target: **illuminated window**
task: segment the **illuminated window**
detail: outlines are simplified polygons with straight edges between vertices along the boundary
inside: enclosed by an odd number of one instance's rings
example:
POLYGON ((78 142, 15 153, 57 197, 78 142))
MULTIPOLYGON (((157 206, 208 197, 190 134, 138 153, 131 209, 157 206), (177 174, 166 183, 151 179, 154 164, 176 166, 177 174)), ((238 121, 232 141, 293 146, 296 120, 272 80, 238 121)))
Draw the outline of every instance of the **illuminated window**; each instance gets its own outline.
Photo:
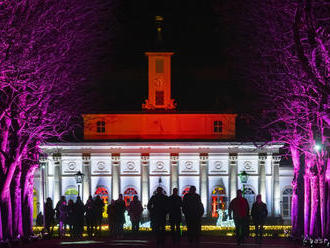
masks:
POLYGON ((293 192, 292 188, 288 188, 284 190, 282 196, 282 216, 283 218, 287 218, 291 217, 292 200, 292 196, 293 192))
POLYGON ((78 195, 78 191, 75 186, 71 185, 67 187, 65 192, 65 196, 67 203, 69 200, 73 200, 75 202, 78 195))
POLYGON ((212 217, 217 218, 218 216, 218 211, 219 209, 224 210, 226 209, 226 207, 228 199, 226 196, 225 188, 222 186, 217 186, 213 189, 211 199, 212 214, 212 217))
POLYGON ((156 91, 156 105, 164 105, 164 91, 156 91))
POLYGON ((222 121, 214 121, 213 125, 214 123, 214 132, 217 133, 221 133, 222 131, 222 121))
POLYGON ((255 193, 251 185, 244 185, 243 188, 243 195, 247 200, 248 201, 250 210, 252 209, 252 206, 255 201, 255 193))
POLYGON ((98 121, 97 124, 97 132, 100 133, 104 133, 105 131, 105 121, 98 121))
POLYGON ((39 211, 38 206, 38 196, 37 192, 35 188, 33 188, 33 219, 36 219, 39 211))
POLYGON ((136 188, 130 187, 126 189, 123 196, 124 196, 124 199, 126 206, 129 206, 130 202, 132 201, 134 196, 139 194, 137 192, 135 189, 136 188))
POLYGON ((98 186, 94 194, 94 196, 100 196, 100 197, 104 203, 104 210, 102 216, 103 214, 103 218, 107 218, 108 217, 107 210, 108 203, 109 199, 109 194, 107 189, 105 188, 107 187, 102 186, 98 186))
POLYGON ((156 73, 163 73, 164 69, 164 60, 162 59, 156 59, 155 63, 156 67, 155 70, 156 68, 156 73))

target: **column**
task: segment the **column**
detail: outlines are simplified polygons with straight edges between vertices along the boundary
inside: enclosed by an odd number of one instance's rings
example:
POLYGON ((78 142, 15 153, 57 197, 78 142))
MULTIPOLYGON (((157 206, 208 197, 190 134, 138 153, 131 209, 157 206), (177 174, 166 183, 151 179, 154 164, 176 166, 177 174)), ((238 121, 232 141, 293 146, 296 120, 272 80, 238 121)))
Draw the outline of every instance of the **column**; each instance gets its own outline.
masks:
POLYGON ((61 162, 60 158, 61 158, 60 154, 54 154, 53 157, 54 175, 54 197, 53 201, 54 207, 55 207, 57 203, 60 199, 61 194, 61 162))
MULTIPOLYGON (((170 194, 172 194, 174 188, 178 188, 179 187, 178 182, 178 154, 171 154, 170 157, 170 163, 171 179, 170 194)), ((179 193, 180 195, 180 192, 179 193)))
POLYGON ((236 197, 236 193, 238 185, 237 180, 237 154, 229 154, 229 180, 230 198, 229 202, 230 201, 236 197))
POLYGON ((272 160, 272 168, 273 174, 272 172, 273 186, 273 196, 272 213, 274 217, 279 217, 280 215, 280 195, 279 176, 279 166, 280 158, 282 158, 278 155, 273 155, 272 160))
POLYGON ((46 172, 45 174, 46 167, 45 162, 39 162, 39 167, 41 179, 40 182, 41 188, 41 199, 39 200, 40 204, 40 210, 44 215, 45 205, 46 198, 45 176, 46 172))
MULTIPOLYGON (((146 210, 149 199, 149 186, 150 188, 149 179, 149 155, 147 154, 142 154, 141 157, 141 200, 143 208, 146 210)), ((145 212, 144 214, 146 214, 145 212)))
POLYGON ((204 216, 208 214, 209 213, 208 194, 208 170, 207 172, 208 166, 208 154, 200 154, 200 190, 201 200, 204 206, 205 211, 204 212, 204 216))
POLYGON ((88 199, 91 194, 91 158, 90 154, 85 153, 87 154, 82 154, 82 159, 83 163, 82 172, 84 175, 83 181, 82 184, 82 201, 85 203, 88 199))
POLYGON ((259 154, 259 170, 258 187, 258 194, 260 194, 263 202, 266 202, 266 178, 265 167, 265 163, 267 158, 267 154, 259 154))
POLYGON ((113 154, 112 157, 112 199, 116 200, 117 199, 118 199, 120 192, 120 155, 118 154, 113 154))

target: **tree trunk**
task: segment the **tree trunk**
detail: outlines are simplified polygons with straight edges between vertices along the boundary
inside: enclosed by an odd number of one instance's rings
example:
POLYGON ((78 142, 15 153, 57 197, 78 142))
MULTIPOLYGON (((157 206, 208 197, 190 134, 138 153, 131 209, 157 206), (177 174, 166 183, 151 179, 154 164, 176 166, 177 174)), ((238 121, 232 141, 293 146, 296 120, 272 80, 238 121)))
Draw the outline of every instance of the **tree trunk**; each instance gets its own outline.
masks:
POLYGON ((12 209, 10 193, 9 186, 6 190, 5 187, 2 191, 0 204, 1 204, 2 216, 3 238, 5 240, 11 240, 13 237, 12 209))
POLYGON ((320 198, 319 192, 319 188, 318 177, 316 176, 312 176, 311 179, 311 209, 310 224, 310 228, 309 233, 311 237, 315 238, 319 238, 320 236, 320 228, 319 209, 319 196, 320 198))
POLYGON ((12 186, 12 194, 11 194, 13 210, 13 237, 18 237, 18 238, 23 236, 22 221, 22 203, 21 198, 22 200, 21 189, 21 183, 20 185, 21 177, 21 170, 20 166, 18 166, 13 179, 12 186))
POLYGON ((327 161, 326 175, 327 193, 327 203, 326 214, 327 218, 326 227, 327 228, 326 233, 327 238, 330 239, 330 161, 328 158, 327 161))
POLYGON ((23 189, 22 202, 24 207, 23 208, 23 225, 24 237, 28 237, 34 234, 32 229, 33 225, 33 188, 34 172, 37 165, 34 165, 29 168, 23 173, 22 182, 23 189))
POLYGON ((0 186, 2 187, 0 191, 1 192, 0 197, 0 202, 2 215, 2 219, 3 239, 9 239, 9 240, 13 238, 13 232, 12 211, 12 204, 10 191, 10 187, 15 170, 17 165, 16 160, 13 160, 16 162, 12 162, 9 166, 7 173, 4 177, 4 183, 0 186))
POLYGON ((303 219, 304 213, 304 189, 303 166, 301 165, 301 161, 300 159, 301 157, 298 150, 292 144, 290 147, 294 169, 294 178, 292 182, 293 191, 292 200, 292 211, 291 215, 292 225, 292 235, 295 237, 300 238, 304 233, 304 217, 303 219))
POLYGON ((304 237, 309 236, 310 215, 310 202, 311 196, 310 179, 309 175, 305 175, 304 178, 305 190, 304 199, 304 237))
POLYGON ((325 186, 326 187, 325 181, 325 177, 324 173, 321 175, 319 175, 319 187, 320 211, 320 219, 321 237, 324 238, 325 238, 326 232, 326 194, 325 196, 326 192, 325 186))
POLYGON ((2 216, 2 209, 1 211, 2 207, 1 205, 2 205, 0 202, 0 241, 4 240, 3 239, 3 234, 2 223, 2 219, 1 214, 2 216))

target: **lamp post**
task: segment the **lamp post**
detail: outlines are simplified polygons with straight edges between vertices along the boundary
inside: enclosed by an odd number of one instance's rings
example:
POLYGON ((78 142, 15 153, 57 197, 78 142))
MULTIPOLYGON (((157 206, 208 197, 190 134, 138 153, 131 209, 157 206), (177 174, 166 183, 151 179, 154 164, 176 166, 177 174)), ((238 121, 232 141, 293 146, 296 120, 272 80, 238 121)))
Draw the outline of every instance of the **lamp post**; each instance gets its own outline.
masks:
POLYGON ((79 172, 75 174, 75 179, 78 186, 78 196, 80 196, 80 184, 82 184, 84 176, 83 172, 82 174, 81 171, 77 171, 79 172))
POLYGON ((243 170, 239 175, 240 179, 241 182, 243 187, 241 188, 243 188, 242 191, 244 197, 245 189, 245 184, 246 184, 248 180, 248 176, 247 172, 243 170))

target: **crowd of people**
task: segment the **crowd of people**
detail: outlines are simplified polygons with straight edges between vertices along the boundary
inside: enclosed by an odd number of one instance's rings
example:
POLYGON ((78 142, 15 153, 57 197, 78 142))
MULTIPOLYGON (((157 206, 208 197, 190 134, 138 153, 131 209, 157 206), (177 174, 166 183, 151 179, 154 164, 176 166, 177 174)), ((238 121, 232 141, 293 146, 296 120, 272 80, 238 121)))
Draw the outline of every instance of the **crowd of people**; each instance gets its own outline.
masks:
MULTIPOLYGON (((156 236, 157 244, 160 247, 164 245, 166 223, 168 218, 171 230, 172 241, 177 244, 180 240, 181 234, 182 216, 184 215, 187 228, 187 236, 189 241, 198 244, 201 230, 201 220, 204 213, 204 207, 199 196, 196 192, 196 186, 191 186, 189 191, 182 199, 178 194, 178 189, 174 188, 172 193, 169 197, 165 195, 162 187, 158 187, 155 194, 149 200, 147 206, 151 223, 151 227, 156 236)), ((84 224, 86 223, 89 237, 100 235, 103 217, 104 203, 100 196, 97 196, 93 199, 91 195, 85 205, 78 196, 76 202, 69 200, 68 203, 63 195, 54 208, 51 198, 47 198, 45 205, 45 229, 51 237, 56 220, 59 225, 59 236, 62 237, 69 230, 70 237, 82 237, 84 224)), ((138 232, 143 211, 143 206, 137 196, 134 196, 132 201, 127 204, 124 200, 122 193, 117 200, 112 200, 107 208, 109 230, 111 235, 121 238, 123 235, 123 226, 125 223, 125 211, 127 211, 131 221, 133 232, 138 232)), ((233 217, 235 225, 235 231, 238 244, 244 243, 245 239, 249 234, 249 215, 250 213, 248 201, 242 196, 242 190, 237 190, 237 197, 230 202, 229 209, 229 219, 233 217)), ((256 241, 261 244, 263 232, 263 227, 268 213, 266 204, 262 202, 261 195, 258 195, 251 211, 252 220, 255 226, 256 234, 256 241)))

